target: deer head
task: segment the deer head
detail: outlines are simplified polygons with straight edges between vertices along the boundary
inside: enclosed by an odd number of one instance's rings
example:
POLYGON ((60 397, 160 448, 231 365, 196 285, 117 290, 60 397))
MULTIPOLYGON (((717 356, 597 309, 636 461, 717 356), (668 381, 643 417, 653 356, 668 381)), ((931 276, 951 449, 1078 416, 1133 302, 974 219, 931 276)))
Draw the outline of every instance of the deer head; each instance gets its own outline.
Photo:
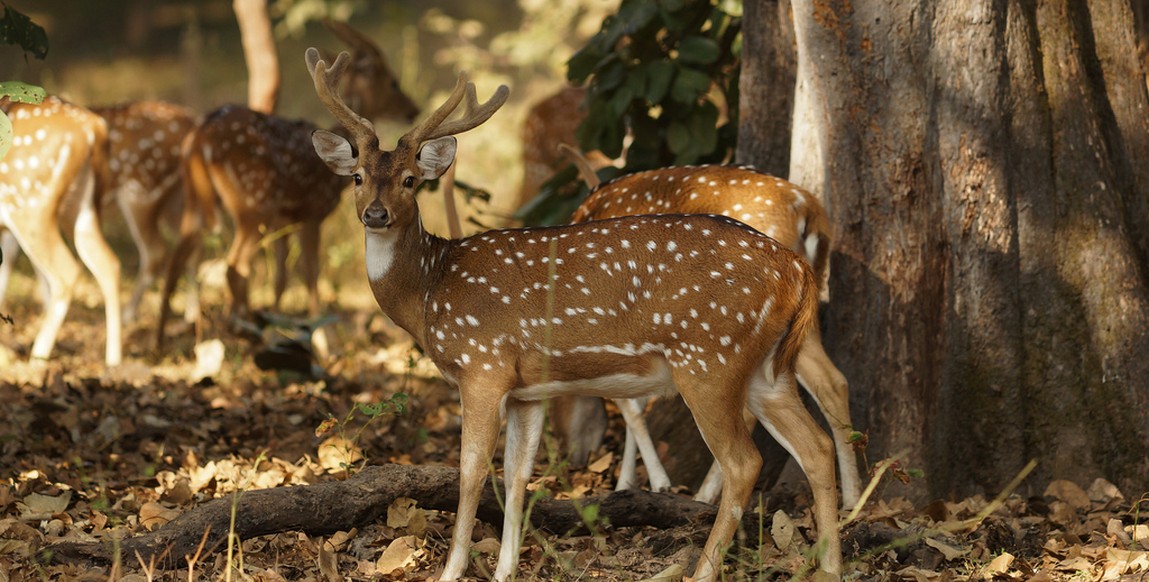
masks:
POLYGON ((505 102, 510 90, 502 85, 488 101, 478 105, 474 86, 462 72, 450 97, 428 118, 402 136, 393 150, 383 150, 371 122, 354 111, 335 91, 336 82, 351 63, 350 55, 342 52, 329 68, 315 49, 308 49, 306 57, 319 97, 351 134, 354 143, 332 132, 320 130, 313 133, 313 142, 318 154, 335 174, 352 177, 356 185, 355 200, 357 215, 369 231, 378 233, 405 228, 419 222, 415 193, 422 182, 439 178, 454 161, 456 149, 455 135, 476 127, 491 117, 505 102), (462 118, 446 121, 465 99, 467 108, 462 118))

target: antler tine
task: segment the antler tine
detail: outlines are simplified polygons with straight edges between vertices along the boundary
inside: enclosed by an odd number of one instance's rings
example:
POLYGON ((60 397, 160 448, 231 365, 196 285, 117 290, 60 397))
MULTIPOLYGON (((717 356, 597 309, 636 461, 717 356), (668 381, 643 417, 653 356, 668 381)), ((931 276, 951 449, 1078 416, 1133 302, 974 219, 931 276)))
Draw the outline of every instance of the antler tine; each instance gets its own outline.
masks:
POLYGON ((327 67, 325 61, 321 59, 319 52, 316 48, 312 47, 305 52, 305 59, 314 83, 317 95, 329 110, 358 141, 373 138, 375 134, 373 124, 355 112, 337 95, 335 87, 339 79, 346 70, 350 64, 350 55, 345 51, 341 52, 331 66, 327 67))
POLYGON ((417 144, 429 140, 456 134, 469 130, 483 123, 504 104, 509 94, 509 89, 502 85, 491 98, 480 106, 477 101, 474 84, 468 81, 466 72, 460 72, 456 85, 451 95, 430 117, 403 136, 401 140, 417 144), (463 118, 444 124, 445 120, 455 111, 464 98, 466 99, 466 111, 463 118))
POLYGON ((466 86, 466 109, 464 114, 461 118, 441 125, 430 132, 424 139, 432 139, 461 133, 474 128, 483 123, 493 115, 505 102, 509 95, 509 88, 505 85, 500 85, 491 98, 481 105, 478 104, 475 87, 473 83, 468 82, 466 86))
POLYGON ((430 138, 428 137, 458 106, 463 97, 464 92, 468 84, 466 72, 460 72, 454 89, 448 99, 433 112, 429 117, 402 136, 400 140, 417 145, 430 138))

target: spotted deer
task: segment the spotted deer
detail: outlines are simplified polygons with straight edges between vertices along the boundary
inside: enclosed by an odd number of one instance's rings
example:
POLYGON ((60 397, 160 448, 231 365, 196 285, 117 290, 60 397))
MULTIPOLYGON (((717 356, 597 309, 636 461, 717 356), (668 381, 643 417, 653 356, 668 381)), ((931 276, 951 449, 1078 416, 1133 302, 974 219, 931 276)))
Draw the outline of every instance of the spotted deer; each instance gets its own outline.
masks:
MULTIPOLYGON (((209 113, 201 124, 194 129, 183 144, 182 172, 186 194, 179 241, 175 247, 163 290, 156 345, 162 346, 163 332, 170 309, 170 299, 180 272, 193 256, 197 257, 204 229, 215 227, 217 201, 235 225, 235 235, 227 255, 227 278, 233 315, 242 316, 248 314, 248 282, 252 263, 264 231, 273 231, 298 225, 301 271, 308 290, 308 311, 314 317, 320 310, 318 290, 320 225, 336 207, 348 180, 331 174, 314 154, 310 137, 316 126, 310 122, 286 119, 258 112, 242 106, 228 105, 209 113)), ((368 39, 346 24, 328 21, 327 26, 353 49, 352 73, 345 81, 344 93, 369 116, 411 121, 419 109, 402 91, 379 49, 368 39)), ((282 268, 287 252, 287 240, 281 236, 274 244, 278 265, 275 281, 275 309, 286 286, 286 270, 282 268)))
POLYGON ((32 359, 49 359, 70 304, 75 284, 80 274, 79 265, 61 235, 61 209, 66 206, 76 209, 74 217, 66 217, 64 224, 72 225, 77 254, 96 279, 104 301, 107 332, 105 362, 110 366, 119 365, 122 359, 121 309, 119 299, 120 264, 100 231, 100 183, 107 179, 102 174, 107 153, 107 125, 101 116, 51 95, 38 105, 14 104, 7 109, 13 128, 12 148, 0 162, 0 224, 8 229, 45 281, 48 293, 44 318, 31 350, 32 359))
POLYGON ((107 166, 109 192, 105 196, 105 201, 115 203, 122 214, 139 255, 138 277, 130 299, 124 309, 124 321, 135 321, 143 295, 152 287, 165 263, 167 248, 160 226, 163 219, 177 217, 182 201, 180 176, 181 142, 195 125, 196 116, 189 108, 161 101, 136 101, 92 109, 105 119, 108 125, 109 147, 107 166))
POLYGON ((479 105, 474 87, 462 73, 451 96, 425 120, 402 136, 393 150, 384 150, 372 125, 337 96, 334 86, 349 64, 342 53, 330 67, 310 48, 306 58, 319 97, 352 136, 351 140, 323 130, 312 135, 316 151, 335 174, 352 177, 356 212, 365 229, 367 275, 374 295, 383 312, 414 337, 448 381, 459 389, 462 406, 460 498, 452 541, 441 580, 454 580, 465 575, 477 506, 504 416, 507 422, 503 537, 494 579, 510 579, 518 566, 525 486, 532 472, 543 423, 545 399, 572 394, 624 399, 677 392, 683 396, 726 478, 716 519, 695 571, 696 581, 719 578, 722 558, 749 500, 761 462, 744 423, 729 420, 746 406, 796 456, 810 481, 821 545, 820 567, 832 576, 841 574, 832 443, 803 406, 793 380, 793 361, 817 314, 817 285, 813 272, 799 256, 760 233, 724 216, 629 217, 560 227, 492 230, 469 238, 447 240, 423 229, 414 192, 423 181, 437 178, 455 161, 456 135, 482 124, 506 101, 508 90, 501 86, 489 100, 479 105), (448 120, 464 100, 467 104, 461 118, 448 120))
MULTIPOLYGON (((570 219, 575 223, 632 215, 668 213, 725 215, 743 222, 802 255, 811 266, 823 291, 828 271, 831 228, 825 211, 815 195, 785 180, 749 168, 711 165, 667 168, 626 175, 600 185, 588 164, 576 155, 572 156, 585 180, 591 183, 592 192, 570 219)), ((817 324, 806 337, 796 362, 797 380, 812 395, 831 428, 836 450, 844 507, 854 507, 860 496, 861 483, 856 458, 850 439, 853 428, 849 409, 847 380, 827 356, 817 324)), ((555 424, 560 430, 572 425, 580 428, 558 435, 581 453, 586 449, 587 434, 600 434, 606 423, 597 411, 587 414, 586 409, 601 407, 601 402, 565 398, 554 401, 551 416, 563 419, 555 424)), ((635 444, 643 457, 654 489, 667 489, 671 485, 643 423, 632 428, 629 424, 618 488, 624 489, 635 485, 635 444)), ((715 463, 695 498, 712 504, 721 489, 721 480, 715 463)), ((632 408, 640 403, 626 403, 632 408)))
MULTIPOLYGON (((522 207, 537 195, 542 185, 556 173, 569 164, 560 149, 563 144, 576 143, 576 130, 587 114, 583 104, 586 92, 585 88, 568 85, 540 100, 529 108, 521 130, 523 176, 521 180, 519 196, 516 208, 522 207)), ((586 155, 589 163, 597 167, 608 165, 611 161, 599 152, 591 152, 586 155)))
MULTIPOLYGON (((123 309, 124 322, 134 321, 143 296, 155 281, 164 262, 166 244, 160 230, 161 218, 174 216, 173 225, 178 218, 178 209, 181 203, 179 175, 180 143, 195 122, 195 115, 185 107, 160 101, 137 101, 102 107, 94 107, 90 110, 103 117, 108 127, 108 151, 105 170, 107 191, 100 194, 104 206, 115 204, 123 216, 139 255, 139 273, 131 298, 123 309)), ((5 293, 12 263, 19 250, 13 237, 5 231, 0 233, 0 245, 8 258, 0 268, 0 302, 5 293)), ((61 207, 62 218, 66 221, 75 214, 75 209, 61 207)))

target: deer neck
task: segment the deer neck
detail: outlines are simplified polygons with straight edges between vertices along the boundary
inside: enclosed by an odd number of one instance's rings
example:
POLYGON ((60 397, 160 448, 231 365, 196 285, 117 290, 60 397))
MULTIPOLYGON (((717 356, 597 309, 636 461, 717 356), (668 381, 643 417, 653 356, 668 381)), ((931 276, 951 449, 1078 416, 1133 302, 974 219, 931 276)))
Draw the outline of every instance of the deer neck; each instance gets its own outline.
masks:
POLYGON ((452 242, 424 231, 420 220, 416 219, 411 227, 391 229, 383 233, 366 231, 366 259, 367 273, 373 293, 381 310, 397 324, 413 336, 420 346, 425 345, 425 312, 426 298, 441 276, 443 259, 447 256, 452 242))

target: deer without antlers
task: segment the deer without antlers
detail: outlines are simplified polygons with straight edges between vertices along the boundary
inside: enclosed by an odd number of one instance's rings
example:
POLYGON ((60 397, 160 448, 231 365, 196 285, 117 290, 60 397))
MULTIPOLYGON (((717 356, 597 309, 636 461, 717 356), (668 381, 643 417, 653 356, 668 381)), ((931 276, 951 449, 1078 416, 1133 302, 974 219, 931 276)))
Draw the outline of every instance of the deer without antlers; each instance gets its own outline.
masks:
POLYGON ((102 118, 88 110, 52 96, 37 105, 13 104, 8 110, 13 126, 13 144, 7 155, 0 163, 0 224, 8 228, 45 280, 48 292, 44 318, 31 350, 33 359, 48 359, 53 350, 59 330, 70 306, 73 289, 81 271, 60 233, 60 209, 66 205, 73 205, 76 215, 66 222, 72 225, 78 255, 94 276, 104 299, 107 334, 105 362, 110 366, 118 365, 122 358, 122 328, 119 295, 120 263, 107 244, 100 230, 99 182, 107 181, 101 171, 107 151, 107 125, 102 118))
MULTIPOLYGON (((184 142, 183 172, 186 195, 179 241, 172 255, 162 296, 156 346, 163 346, 163 331, 170 312, 170 301, 179 273, 198 252, 204 229, 215 227, 217 199, 234 224, 236 232, 227 256, 227 275, 232 315, 243 316, 248 313, 248 281, 253 260, 263 235, 261 230, 276 230, 299 225, 301 271, 308 290, 308 314, 316 316, 320 308, 318 290, 320 226, 325 218, 336 208, 347 179, 329 173, 311 148, 310 137, 316 126, 308 122, 288 120, 232 104, 211 112, 184 142)), ((326 25, 354 49, 354 74, 347 79, 345 92, 370 116, 382 116, 410 122, 419 110, 400 89, 381 52, 371 41, 346 24, 328 21, 326 25)), ((274 243, 276 257, 275 306, 277 310, 286 284, 287 239, 280 237, 274 243)))
MULTIPOLYGON (((131 297, 123 310, 124 322, 134 321, 144 294, 150 289, 164 263, 166 244, 160 230, 160 219, 176 216, 181 203, 179 174, 180 142, 195 123, 194 113, 181 106, 160 101, 137 101, 90 109, 107 122, 108 152, 104 159, 107 167, 101 170, 107 178, 106 191, 99 194, 104 207, 113 204, 118 206, 135 244, 139 257, 138 277, 131 297)), ((5 292, 12 263, 20 248, 7 231, 0 233, 0 246, 8 257, 0 269, 0 302, 5 292)), ((61 219, 68 223, 77 213, 76 208, 69 208, 67 199, 61 208, 61 219)))
POLYGON ((453 163, 457 134, 480 125, 504 103, 508 90, 502 86, 486 103, 478 104, 474 87, 462 73, 451 97, 424 121, 400 138, 394 150, 383 150, 370 122, 357 114, 335 94, 333 86, 349 64, 343 54, 330 67, 310 48, 306 59, 319 97, 352 135, 354 142, 328 132, 315 132, 315 149, 335 174, 353 177, 356 210, 365 227, 367 274, 381 310, 416 339, 449 382, 458 387, 463 407, 460 500, 452 541, 442 579, 453 580, 464 575, 479 496, 505 415, 507 420, 505 521, 495 580, 507 580, 517 568, 525 487, 531 474, 542 427, 544 400, 567 393, 626 399, 677 391, 684 397, 727 479, 716 519, 694 574, 699 581, 718 578, 724 549, 737 528, 761 463, 744 424, 729 419, 746 405, 781 441, 791 443, 814 491, 816 520, 822 545, 820 568, 836 576, 840 570, 832 444, 802 405, 793 381, 793 361, 815 317, 818 285, 804 260, 760 233, 723 216, 630 217, 562 227, 496 230, 464 239, 444 240, 423 230, 414 191, 422 181, 438 177, 453 163), (447 121, 463 100, 467 106, 462 118, 447 121))
MULTIPOLYGON (((825 210, 814 195, 785 180, 759 172, 751 168, 711 165, 667 168, 630 174, 600 185, 589 166, 575 154, 575 160, 585 180, 591 181, 592 192, 570 219, 576 223, 630 215, 663 213, 720 214, 739 220, 801 254, 812 267, 817 281, 823 284, 828 269, 831 232, 825 210)), ((827 355, 822 345, 820 333, 816 324, 807 336, 796 362, 797 379, 813 397, 830 425, 837 454, 844 507, 853 507, 859 499, 861 485, 855 453, 849 440, 853 430, 849 409, 847 381, 827 355)), ((579 430, 569 430, 559 436, 580 453, 587 452, 582 440, 605 429, 605 419, 594 410, 594 402, 556 399, 552 415, 562 418, 559 427, 577 426, 579 430)), ((668 488, 670 483, 644 425, 631 428, 628 422, 628 433, 618 488, 623 489, 634 485, 635 444, 641 452, 653 485, 658 489, 668 488)), ((695 499, 712 503, 721 488, 721 480, 714 466, 695 499)))

